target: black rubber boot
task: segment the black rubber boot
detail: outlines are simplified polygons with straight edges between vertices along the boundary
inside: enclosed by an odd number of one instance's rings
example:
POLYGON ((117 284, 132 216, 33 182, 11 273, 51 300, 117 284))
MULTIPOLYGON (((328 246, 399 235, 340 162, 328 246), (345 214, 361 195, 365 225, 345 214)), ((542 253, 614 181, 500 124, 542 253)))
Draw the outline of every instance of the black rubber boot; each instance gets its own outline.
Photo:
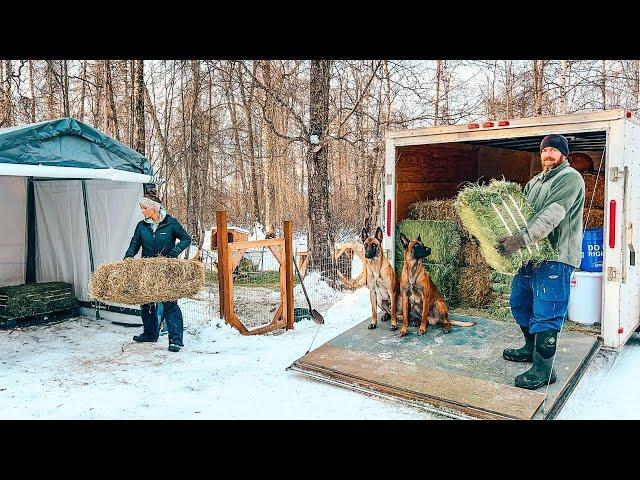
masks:
POLYGON ((154 338, 148 335, 142 334, 141 335, 137 335, 133 337, 133 340, 137 342, 157 342, 157 338, 154 338))
POLYGON ((503 351, 503 358, 509 361, 518 362, 533 362, 534 339, 535 335, 530 333, 528 327, 520 326, 525 338, 525 344, 523 347, 516 349, 512 348, 508 348, 503 351))
POLYGON ((548 384, 553 384, 556 380, 556 374, 552 367, 553 360, 556 352, 557 331, 544 331, 535 335, 535 345, 533 355, 533 365, 531 369, 515 378, 515 386, 527 389, 536 389, 548 384))

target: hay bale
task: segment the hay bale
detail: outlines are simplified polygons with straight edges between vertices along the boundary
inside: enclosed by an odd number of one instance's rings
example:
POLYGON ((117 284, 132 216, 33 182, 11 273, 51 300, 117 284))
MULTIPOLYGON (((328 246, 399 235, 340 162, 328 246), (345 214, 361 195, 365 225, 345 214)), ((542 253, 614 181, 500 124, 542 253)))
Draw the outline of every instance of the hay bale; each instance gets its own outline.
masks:
POLYGON ((511 284, 505 284, 492 282, 491 284, 491 288, 493 292, 495 292, 499 294, 510 294, 511 290, 511 284))
POLYGON ((603 174, 599 175, 590 173, 583 173, 582 176, 585 183, 585 207, 597 208, 600 209, 604 208, 604 194, 605 178, 603 174), (593 203, 591 201, 593 195, 593 203))
POLYGON ((511 285, 513 281, 513 279, 515 275, 502 273, 496 271, 492 271, 491 276, 491 280, 495 283, 511 285))
POLYGON ((104 302, 112 302, 133 305, 176 300, 195 295, 204 286, 205 274, 204 265, 198 261, 161 257, 127 259, 100 265, 89 281, 89 293, 95 298, 104 302))
POLYGON ((486 267, 468 267, 460 269, 459 274, 459 298, 461 302, 473 307, 482 307, 490 303, 493 299, 495 295, 491 289, 491 268, 486 267))
POLYGON ((404 233, 410 240, 414 240, 420 235, 422 242, 427 246, 431 248, 431 254, 425 259, 425 263, 444 264, 455 263, 459 262, 459 254, 461 243, 461 237, 456 222, 445 221, 404 220, 397 225, 396 230, 396 261, 402 261, 404 250, 400 241, 400 234, 404 233))
POLYGON ((72 284, 61 282, 47 282, 10 286, 0 288, 0 316, 7 318, 13 318, 26 317, 46 313, 70 309, 78 306, 78 302, 75 296, 72 284))
POLYGON ((454 199, 443 199, 441 200, 433 200, 417 202, 410 205, 407 212, 407 219, 418 220, 439 220, 456 222, 460 225, 462 225, 453 205, 454 199))
POLYGON ((590 208, 585 208, 583 214, 583 228, 600 228, 604 227, 604 210, 602 209, 590 208))
POLYGON ((502 255, 494 248, 498 237, 516 233, 522 228, 524 221, 518 212, 520 211, 525 220, 530 220, 534 215, 532 207, 528 203, 523 195, 519 184, 511 182, 492 180, 489 185, 483 186, 476 184, 471 184, 459 193, 454 204, 455 208, 465 227, 480 242, 480 250, 489 266, 502 273, 515 273, 523 265, 530 261, 557 260, 557 255, 546 238, 538 242, 537 246, 525 247, 510 255, 502 255), (505 227, 505 223, 510 228, 511 232, 505 227))
POLYGON ((462 244, 460 252, 461 263, 466 266, 475 267, 486 267, 488 266, 480 250, 478 242, 474 239, 468 239, 462 239, 462 244))

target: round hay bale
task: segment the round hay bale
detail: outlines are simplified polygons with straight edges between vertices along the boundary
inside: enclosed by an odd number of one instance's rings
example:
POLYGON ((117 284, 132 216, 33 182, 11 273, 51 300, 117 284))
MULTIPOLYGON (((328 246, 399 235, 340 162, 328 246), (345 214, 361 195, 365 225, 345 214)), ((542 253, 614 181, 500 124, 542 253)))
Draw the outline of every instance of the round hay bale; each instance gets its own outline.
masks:
POLYGON ((577 152, 569 153, 568 159, 570 166, 577 170, 579 172, 588 172, 594 170, 594 164, 592 159, 589 155, 582 153, 577 152))
POLYGON ((473 307, 481 307, 490 303, 495 296, 491 289, 491 269, 486 267, 468 267, 460 269, 459 290, 459 297, 461 301, 473 307))
POLYGON ((582 174, 585 184, 585 208, 590 208, 604 209, 604 188, 605 178, 603 174, 598 177, 596 174, 584 173, 582 174), (592 195, 593 197, 593 203, 592 200, 592 195))
POLYGON ((463 239, 461 249, 461 261, 463 265, 473 267, 486 267, 488 266, 481 252, 478 243, 473 239, 463 239))
POLYGON ((112 302, 130 305, 138 305, 157 302, 172 301, 195 295, 204 286, 205 274, 204 264, 196 261, 162 257, 127 259, 100 265, 91 278, 88 288, 92 297, 104 302, 112 302))
POLYGON ((604 210, 602 209, 590 208, 585 208, 583 214, 583 228, 599 228, 604 227, 604 210))

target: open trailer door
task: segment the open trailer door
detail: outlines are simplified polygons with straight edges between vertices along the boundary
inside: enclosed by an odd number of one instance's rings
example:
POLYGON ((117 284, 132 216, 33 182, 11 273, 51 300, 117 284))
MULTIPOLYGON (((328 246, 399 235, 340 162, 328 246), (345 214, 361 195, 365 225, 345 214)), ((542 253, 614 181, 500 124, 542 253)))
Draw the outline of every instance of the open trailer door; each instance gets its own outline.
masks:
MULTIPOLYGON (((502 349, 522 345, 522 336, 515 324, 479 318, 472 318, 479 323, 473 327, 463 328, 453 326, 450 334, 444 334, 440 326, 430 326, 425 335, 418 336, 413 326, 407 336, 401 337, 389 329, 387 323, 379 323, 378 329, 368 330, 369 318, 295 361, 289 368, 319 380, 364 392, 393 398, 426 408, 448 417, 486 419, 518 419, 522 420, 555 418, 598 349, 599 341, 595 336, 574 332, 563 331, 560 335, 554 368, 557 373, 557 381, 547 389, 527 390, 514 387, 514 377, 530 368, 530 364, 509 362, 502 358, 502 349)), ((451 319, 466 320, 471 318, 452 315, 451 319)))

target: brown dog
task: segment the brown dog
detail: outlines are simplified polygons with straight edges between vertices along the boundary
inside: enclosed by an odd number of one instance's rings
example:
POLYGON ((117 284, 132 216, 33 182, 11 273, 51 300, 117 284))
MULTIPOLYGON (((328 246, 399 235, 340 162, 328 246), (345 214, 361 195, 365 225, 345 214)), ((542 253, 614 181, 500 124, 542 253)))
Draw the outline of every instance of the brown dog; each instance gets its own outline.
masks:
POLYGON ((387 259, 385 258, 382 245, 383 233, 382 229, 378 227, 374 236, 370 236, 367 230, 363 228, 361 235, 364 246, 365 262, 367 285, 370 292, 370 296, 372 313, 371 322, 368 327, 370 329, 375 329, 377 325, 377 309, 379 308, 384 311, 383 322, 391 318, 391 330, 397 330, 397 312, 399 284, 394 270, 387 259))
POLYGON ((421 319, 418 334, 426 334, 427 322, 432 325, 442 322, 444 333, 449 333, 451 325, 466 327, 474 326, 477 322, 462 322, 448 319, 448 306, 436 286, 426 272, 419 259, 429 256, 432 250, 423 244, 419 235, 416 240, 409 240, 404 234, 400 234, 400 238, 404 252, 404 264, 399 284, 400 288, 402 311, 402 328, 400 332, 400 336, 406 335, 408 331, 410 312, 419 315, 421 319))

